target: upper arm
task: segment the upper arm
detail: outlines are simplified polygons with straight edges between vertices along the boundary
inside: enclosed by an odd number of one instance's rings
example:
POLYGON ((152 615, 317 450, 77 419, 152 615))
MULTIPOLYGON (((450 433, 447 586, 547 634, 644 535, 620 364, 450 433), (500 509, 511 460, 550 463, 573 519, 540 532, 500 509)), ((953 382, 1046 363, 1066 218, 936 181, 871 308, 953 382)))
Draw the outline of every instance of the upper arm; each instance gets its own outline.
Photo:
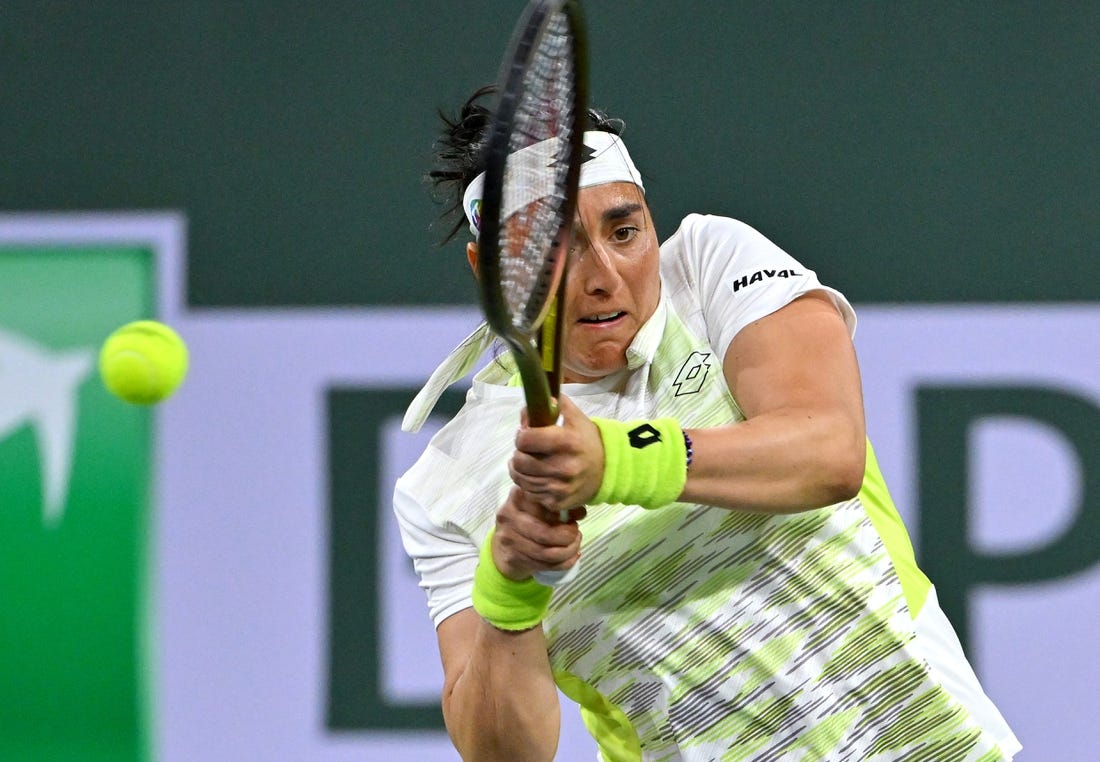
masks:
POLYGON ((474 608, 465 608, 441 621, 436 629, 437 640, 444 673, 444 703, 454 683, 461 674, 469 660, 480 619, 474 608))
POLYGON ((726 352, 723 363, 725 378, 733 396, 748 419, 770 412, 795 409, 832 415, 862 443, 865 432, 861 385, 857 359, 847 325, 830 297, 823 292, 814 291, 747 325, 735 335, 726 352))
POLYGON ((429 616, 436 625, 454 613, 472 605, 470 593, 478 556, 477 538, 445 519, 449 511, 440 494, 445 488, 433 477, 432 468, 439 470, 439 460, 422 457, 408 472, 397 480, 393 496, 393 506, 405 552, 412 561, 420 586, 426 592, 429 616))

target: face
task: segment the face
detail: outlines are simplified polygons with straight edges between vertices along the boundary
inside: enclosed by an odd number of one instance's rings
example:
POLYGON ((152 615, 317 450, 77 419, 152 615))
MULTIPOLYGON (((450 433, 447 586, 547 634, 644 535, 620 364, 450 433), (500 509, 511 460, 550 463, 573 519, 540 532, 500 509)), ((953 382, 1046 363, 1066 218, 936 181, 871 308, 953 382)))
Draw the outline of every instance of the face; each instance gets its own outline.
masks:
POLYGON ((659 262, 659 242, 642 193, 633 183, 619 182, 580 189, 574 242, 569 264, 564 322, 563 382, 584 382, 597 380, 626 366, 626 351, 639 329, 654 314, 660 295, 659 262))

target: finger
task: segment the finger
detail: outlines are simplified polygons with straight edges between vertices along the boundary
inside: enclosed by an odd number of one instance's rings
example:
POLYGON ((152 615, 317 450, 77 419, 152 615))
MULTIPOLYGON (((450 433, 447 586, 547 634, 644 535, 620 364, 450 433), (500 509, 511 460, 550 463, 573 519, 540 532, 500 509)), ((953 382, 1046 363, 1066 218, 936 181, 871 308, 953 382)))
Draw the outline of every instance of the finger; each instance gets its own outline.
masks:
POLYGON ((546 506, 519 488, 513 488, 508 500, 497 515, 498 526, 503 525, 510 531, 539 543, 549 545, 565 545, 572 542, 577 532, 575 525, 560 521, 558 505, 546 506))
POLYGON ((558 510, 575 506, 578 501, 570 498, 572 487, 571 477, 567 463, 565 468, 558 471, 552 471, 542 466, 513 460, 508 463, 507 467, 510 478, 514 484, 527 494, 531 501, 541 506, 558 510))
POLYGON ((532 507, 523 510, 542 521, 547 521, 547 512, 559 513, 564 500, 552 486, 536 482, 531 484, 521 477, 516 481, 516 485, 522 492, 532 507))
POLYGON ((519 538, 521 542, 528 542, 544 547, 566 547, 573 543, 578 532, 576 525, 560 521, 560 517, 556 511, 540 507, 538 514, 522 513, 516 514, 512 521, 512 534, 519 538))
MULTIPOLYGON (((544 511, 548 503, 553 503, 554 499, 542 484, 530 483, 530 489, 525 489, 523 484, 516 484, 513 488, 519 498, 510 498, 509 502, 514 506, 514 515, 518 516, 526 514, 534 517, 540 521, 544 519, 544 511)), ((512 480, 528 483, 527 478, 517 474, 512 480)))
POLYGON ((563 428, 556 426, 543 426, 541 427, 526 427, 518 429, 514 440, 516 449, 537 457, 541 455, 553 454, 562 448, 563 428))
POLYGON ((567 505, 571 504, 576 501, 570 501, 562 488, 554 483, 531 482, 521 478, 515 484, 523 492, 525 497, 534 507, 527 510, 542 521, 548 523, 561 523, 560 518, 551 520, 551 517, 559 517, 567 505))
POLYGON ((575 524, 549 525, 520 514, 522 518, 509 524, 498 524, 496 535, 499 550, 510 567, 525 569, 540 569, 566 563, 579 553, 581 535, 575 524))
POLYGON ((563 395, 561 399, 560 411, 565 429, 573 429, 579 427, 583 427, 586 423, 590 423, 588 416, 575 404, 571 398, 563 395))
POLYGON ((502 573, 512 579, 521 580, 541 571, 567 569, 574 565, 579 554, 570 549, 562 549, 557 552, 515 541, 506 542, 499 535, 494 541, 494 559, 502 573))
POLYGON ((513 453, 511 461, 517 472, 533 477, 543 477, 568 481, 574 479, 583 471, 582 456, 565 440, 557 436, 556 441, 545 440, 541 441, 533 437, 517 437, 517 448, 513 453))
POLYGON ((580 541, 578 541, 567 546, 556 546, 548 547, 535 544, 518 543, 509 549, 509 564, 516 566, 522 566, 532 570, 566 568, 572 565, 579 556, 580 541))
POLYGON ((558 401, 560 414, 567 420, 583 414, 572 400, 571 398, 564 394, 560 396, 558 401))
POLYGON ((528 453, 516 450, 509 462, 509 466, 518 473, 528 477, 548 477, 553 475, 552 465, 543 458, 536 457, 528 453))
POLYGON ((578 552, 569 558, 559 563, 553 564, 540 564, 540 568, 536 571, 542 572, 544 571, 551 572, 567 572, 579 562, 580 558, 580 553, 578 552))

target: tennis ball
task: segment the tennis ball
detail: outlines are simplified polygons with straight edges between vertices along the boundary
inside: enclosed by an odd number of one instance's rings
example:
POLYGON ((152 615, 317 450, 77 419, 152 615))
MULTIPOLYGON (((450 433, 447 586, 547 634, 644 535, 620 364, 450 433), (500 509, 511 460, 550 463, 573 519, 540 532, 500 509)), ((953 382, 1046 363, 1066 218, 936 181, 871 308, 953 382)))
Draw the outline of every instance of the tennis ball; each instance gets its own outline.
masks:
POLYGON ((99 357, 100 375, 107 389, 126 402, 143 405, 154 404, 170 396, 184 379, 188 368, 188 350, 180 336, 168 326, 152 320, 143 320, 126 324, 110 334, 102 346, 99 357))

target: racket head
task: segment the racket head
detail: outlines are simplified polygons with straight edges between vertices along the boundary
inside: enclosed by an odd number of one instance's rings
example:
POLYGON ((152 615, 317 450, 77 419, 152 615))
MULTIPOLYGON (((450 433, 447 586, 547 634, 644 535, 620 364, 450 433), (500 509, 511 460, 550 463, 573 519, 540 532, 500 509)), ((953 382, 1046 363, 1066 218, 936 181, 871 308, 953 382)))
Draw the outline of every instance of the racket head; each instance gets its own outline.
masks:
POLYGON ((587 55, 580 10, 576 0, 533 0, 517 24, 499 76, 498 99, 485 150, 485 173, 481 204, 477 260, 483 310, 490 327, 512 348, 522 377, 532 420, 552 414, 551 424, 557 412, 550 409, 550 397, 558 392, 548 387, 547 372, 557 381, 560 350, 548 353, 551 358, 545 365, 533 342, 563 281, 576 204, 587 97, 587 55))

